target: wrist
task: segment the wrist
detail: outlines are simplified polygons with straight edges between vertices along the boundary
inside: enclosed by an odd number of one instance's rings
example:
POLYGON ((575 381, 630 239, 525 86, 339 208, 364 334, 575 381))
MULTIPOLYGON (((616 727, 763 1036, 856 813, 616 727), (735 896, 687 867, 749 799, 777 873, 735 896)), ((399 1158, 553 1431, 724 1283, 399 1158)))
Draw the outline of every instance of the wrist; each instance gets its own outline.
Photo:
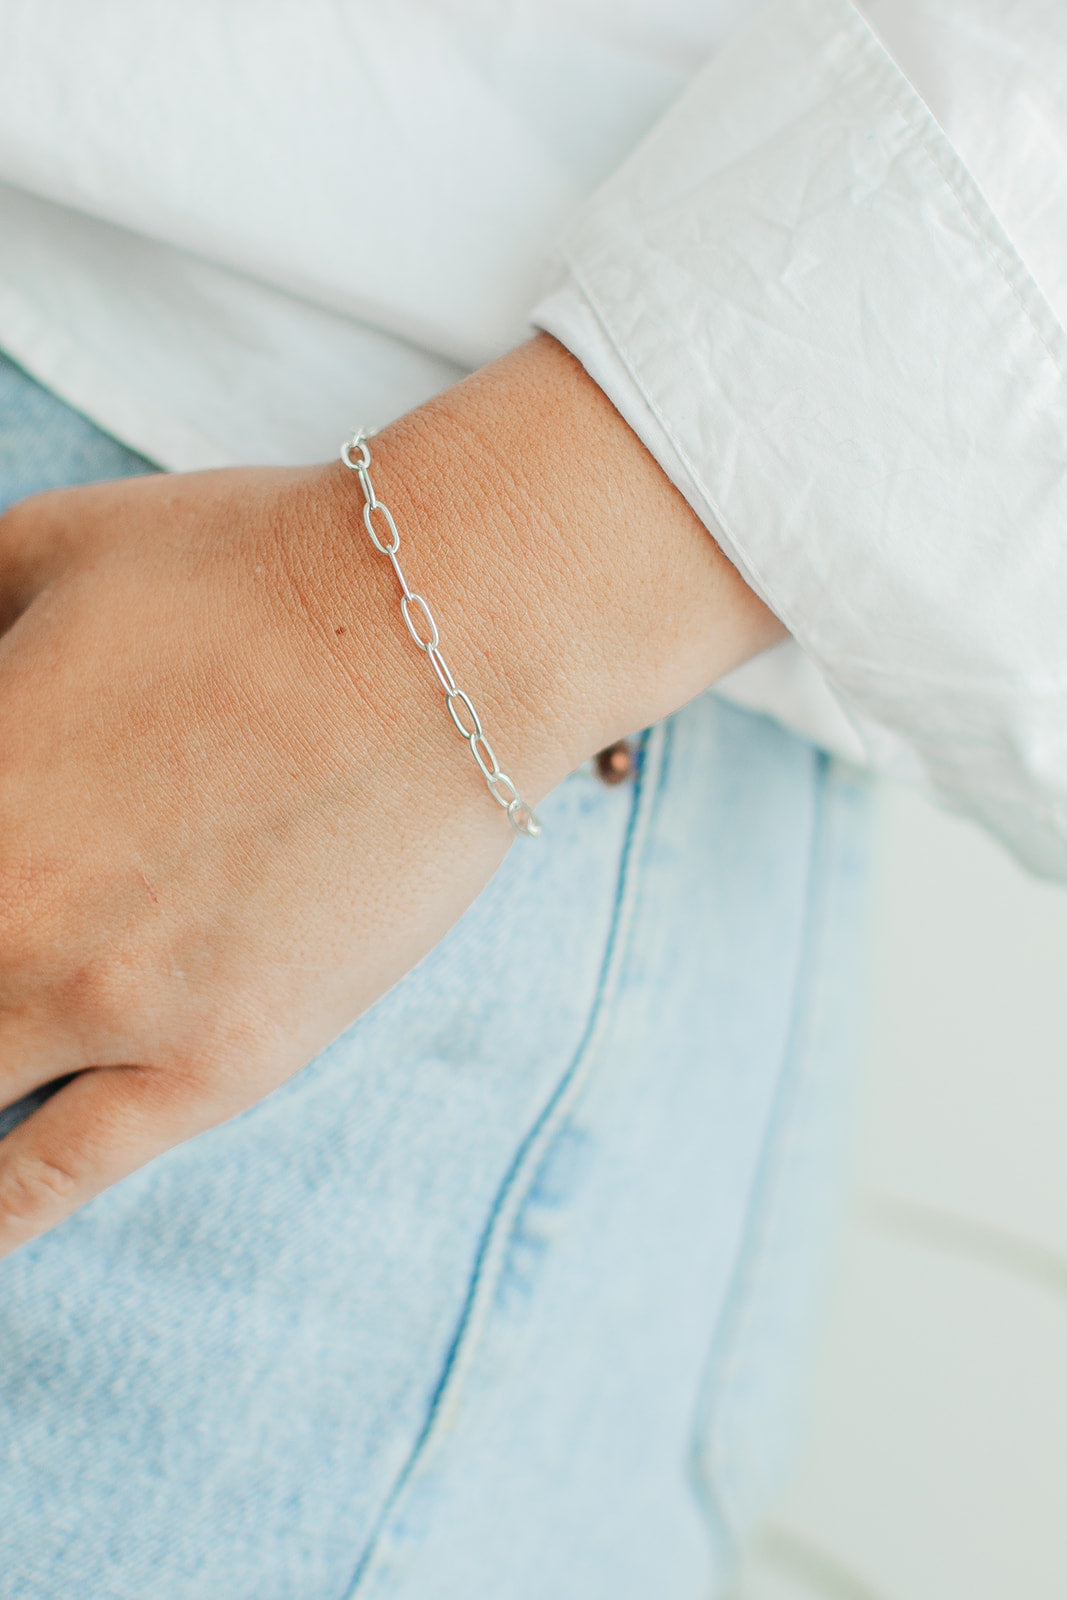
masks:
POLYGON ((668 714, 737 665, 783 636, 781 625, 749 589, 682 496, 597 386, 568 352, 548 335, 541 335, 394 424, 373 444, 388 491, 402 498, 426 555, 446 632, 459 627, 478 681, 500 700, 499 715, 514 723, 518 747, 546 767, 546 787, 603 746, 668 714))
MULTIPOLYGON (((545 334, 390 425, 373 439, 375 491, 396 518, 408 581, 427 601, 440 627, 442 652, 476 706, 501 764, 525 795, 535 802, 568 772, 606 744, 667 714, 783 633, 631 430, 571 356, 545 334)), ((382 681, 442 757, 451 747, 458 781, 470 784, 436 682, 402 625, 395 576, 365 534, 359 483, 340 463, 322 473, 323 491, 341 539, 331 538, 342 595, 359 589, 360 636, 340 647, 366 692, 378 698, 382 681), (437 733, 430 733, 433 700, 440 702, 437 733)))

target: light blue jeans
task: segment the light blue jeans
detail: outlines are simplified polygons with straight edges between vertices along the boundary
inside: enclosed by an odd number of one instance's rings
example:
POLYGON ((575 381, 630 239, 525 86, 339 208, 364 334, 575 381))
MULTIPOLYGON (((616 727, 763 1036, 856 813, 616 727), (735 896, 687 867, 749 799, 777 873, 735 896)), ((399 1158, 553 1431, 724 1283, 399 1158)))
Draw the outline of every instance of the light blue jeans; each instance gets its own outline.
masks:
MULTIPOLYGON (((723 1582, 737 1538, 762 1503, 782 1455, 819 1254, 832 1208, 843 1060, 850 1054, 867 812, 865 786, 852 774, 772 724, 705 695, 641 738, 635 780, 612 788, 580 769, 545 802, 542 841, 520 841, 469 913, 417 968, 296 1078, 238 1118, 157 1160, 0 1265, 0 1597, 21 1600, 702 1600, 723 1582)), ((147 466, 0 359, 0 504, 42 487, 149 470, 147 466)))

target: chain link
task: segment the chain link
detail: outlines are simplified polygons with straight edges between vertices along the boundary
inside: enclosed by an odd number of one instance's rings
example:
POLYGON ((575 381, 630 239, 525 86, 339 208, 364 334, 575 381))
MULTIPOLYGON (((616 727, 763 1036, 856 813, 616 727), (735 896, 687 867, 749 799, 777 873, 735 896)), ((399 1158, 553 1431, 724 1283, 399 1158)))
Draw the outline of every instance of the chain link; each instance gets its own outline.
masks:
POLYGON ((425 598, 409 587, 398 557, 400 536, 389 508, 377 498, 370 476, 371 456, 367 441, 374 430, 360 429, 341 446, 340 457, 345 466, 356 474, 363 494, 362 519, 374 548, 390 560, 401 591, 400 609, 404 624, 415 646, 426 655, 445 698, 446 709, 455 728, 467 744, 493 799, 506 813, 514 832, 536 838, 541 832, 541 824, 531 807, 521 798, 513 781, 500 767, 469 695, 459 687, 439 649, 439 628, 425 598), (373 518, 378 513, 387 531, 384 539, 379 535, 373 518))
POLYGON ((455 680, 444 658, 436 647, 432 647, 427 653, 432 667, 440 684, 447 696, 455 692, 457 687, 455 680))

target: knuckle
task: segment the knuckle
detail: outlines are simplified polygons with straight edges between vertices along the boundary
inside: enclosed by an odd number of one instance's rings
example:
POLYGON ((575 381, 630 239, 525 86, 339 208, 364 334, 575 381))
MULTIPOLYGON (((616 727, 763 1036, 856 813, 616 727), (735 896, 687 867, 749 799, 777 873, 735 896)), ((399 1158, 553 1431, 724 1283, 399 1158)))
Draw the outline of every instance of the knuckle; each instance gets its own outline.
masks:
POLYGON ((28 531, 35 526, 37 513, 34 502, 41 497, 34 496, 15 503, 0 514, 0 541, 7 543, 18 543, 23 532, 28 531))
POLYGON ((32 572, 39 556, 52 542, 55 536, 57 509, 53 503, 56 491, 45 491, 22 500, 7 508, 0 517, 0 546, 10 557, 14 557, 19 568, 32 572))
POLYGON ((70 491, 62 488, 42 490, 26 496, 9 506, 0 516, 0 532, 5 538, 16 537, 22 534, 32 534, 52 526, 62 518, 64 506, 70 495, 70 491))
POLYGON ((86 540, 85 502, 89 493, 84 489, 59 488, 42 491, 15 503, 0 514, 0 550, 4 555, 7 583, 14 605, 14 612, 9 621, 27 604, 50 570, 86 540))
POLYGON ((53 1161, 37 1156, 25 1156, 15 1159, 0 1178, 0 1216, 23 1223, 32 1224, 46 1220, 69 1201, 76 1188, 77 1180, 71 1172, 53 1161))
POLYGON ((135 997, 139 986, 132 964, 112 955, 96 954, 78 963, 62 984, 61 1009, 67 1017, 98 1034, 125 1033, 135 1007, 135 997))

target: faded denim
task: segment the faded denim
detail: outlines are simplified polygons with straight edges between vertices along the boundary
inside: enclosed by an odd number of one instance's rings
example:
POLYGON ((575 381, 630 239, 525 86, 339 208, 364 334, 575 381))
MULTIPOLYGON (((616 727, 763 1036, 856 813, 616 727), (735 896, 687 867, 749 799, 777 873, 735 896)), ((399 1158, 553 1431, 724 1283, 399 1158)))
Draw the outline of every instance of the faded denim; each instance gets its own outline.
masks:
MULTIPOLYGON (((20 1600, 699 1600, 724 1578, 736 1537, 762 1503, 788 1436, 794 1379, 828 1215, 855 978, 868 809, 864 782, 778 727, 705 695, 642 737, 635 781, 610 789, 581 769, 544 803, 544 839, 520 842, 466 916, 409 976, 292 1081, 234 1120, 157 1160, 0 1265, 0 1597, 20 1600)), ((0 489, 6 502, 41 486, 148 469, 9 365, 0 363, 0 489)))

